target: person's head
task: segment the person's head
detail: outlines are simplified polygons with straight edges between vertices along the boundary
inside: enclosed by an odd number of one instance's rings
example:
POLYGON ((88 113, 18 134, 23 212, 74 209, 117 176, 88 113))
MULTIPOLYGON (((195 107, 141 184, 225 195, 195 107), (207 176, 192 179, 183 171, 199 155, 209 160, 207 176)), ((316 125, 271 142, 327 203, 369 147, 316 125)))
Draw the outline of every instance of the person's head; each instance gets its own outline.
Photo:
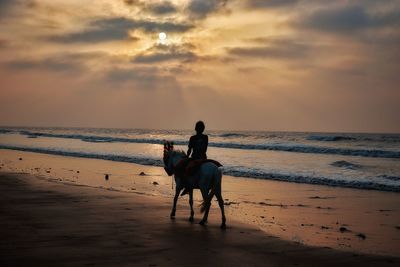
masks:
POLYGON ((195 126, 195 131, 196 129, 197 134, 200 134, 204 132, 205 126, 204 122, 202 121, 198 121, 195 126))

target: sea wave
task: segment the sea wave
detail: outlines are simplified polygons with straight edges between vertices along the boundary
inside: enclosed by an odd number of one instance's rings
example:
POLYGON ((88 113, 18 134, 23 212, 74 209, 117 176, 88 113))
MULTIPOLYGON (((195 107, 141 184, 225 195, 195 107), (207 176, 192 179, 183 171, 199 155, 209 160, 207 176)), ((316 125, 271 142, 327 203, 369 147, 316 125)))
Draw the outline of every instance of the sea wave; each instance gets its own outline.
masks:
POLYGON ((306 138, 307 140, 318 141, 337 141, 350 140, 354 140, 357 138, 348 136, 334 135, 311 135, 306 138))
POLYGON ((336 167, 339 167, 349 169, 358 169, 362 167, 361 165, 354 163, 349 162, 344 160, 341 160, 333 162, 329 165, 336 167))
POLYGON ((0 129, 0 134, 4 134, 12 132, 11 130, 5 129, 0 129))
POLYGON ((373 157, 382 158, 400 158, 400 151, 379 150, 375 149, 363 149, 341 148, 327 147, 307 145, 295 144, 250 144, 228 143, 210 143, 210 146, 219 147, 240 149, 263 150, 281 151, 302 153, 323 154, 348 155, 351 156, 373 157))
POLYGON ((368 181, 359 181, 339 179, 335 179, 324 177, 314 177, 302 175, 295 174, 291 174, 273 173, 261 171, 253 170, 237 170, 227 168, 224 173, 232 176, 243 177, 247 177, 251 178, 273 180, 289 182, 310 184, 332 186, 337 187, 341 187, 374 190, 385 191, 400 192, 400 186, 384 184, 368 181))
MULTIPOLYGON (((209 146, 214 147, 235 149, 258 150, 263 150, 280 151, 301 153, 324 154, 346 155, 367 157, 388 158, 400 158, 400 151, 372 149, 361 149, 347 148, 327 147, 293 143, 283 144, 276 143, 258 144, 247 144, 231 142, 210 142, 209 146)), ((87 142, 101 142, 105 143, 110 142, 135 143, 162 144, 165 140, 154 138, 134 138, 114 137, 90 135, 72 134, 61 134, 37 132, 25 131, 20 131, 20 133, 31 138, 38 137, 63 138, 72 139, 78 139, 87 142)), ((187 145, 187 142, 182 140, 177 140, 173 142, 177 145, 187 145)))
POLYGON ((305 140, 314 141, 324 141, 328 142, 343 141, 366 142, 381 142, 388 143, 386 142, 395 143, 399 143, 400 141, 400 135, 398 134, 313 134, 306 136, 305 140))
MULTIPOLYGON (((267 172, 262 170, 243 167, 232 166, 224 166, 224 174, 232 176, 281 181, 300 183, 313 184, 332 186, 353 188, 362 189, 368 189, 384 191, 400 192, 400 186, 379 183, 368 181, 358 181, 324 177, 318 177, 295 174, 287 173, 277 173, 267 172)), ((57 155, 74 157, 91 158, 121 162, 125 162, 155 166, 163 166, 162 160, 157 158, 150 158, 130 156, 105 154, 99 154, 49 149, 0 145, 0 149, 7 149, 57 155)), ((386 178, 392 180, 396 180, 391 176, 381 175, 376 178, 386 178)))
POLYGON ((211 134, 215 136, 228 138, 231 137, 248 137, 252 136, 251 134, 239 133, 220 133, 216 134, 211 134))
POLYGON ((377 177, 380 178, 393 181, 400 181, 400 176, 386 175, 381 175, 377 177))

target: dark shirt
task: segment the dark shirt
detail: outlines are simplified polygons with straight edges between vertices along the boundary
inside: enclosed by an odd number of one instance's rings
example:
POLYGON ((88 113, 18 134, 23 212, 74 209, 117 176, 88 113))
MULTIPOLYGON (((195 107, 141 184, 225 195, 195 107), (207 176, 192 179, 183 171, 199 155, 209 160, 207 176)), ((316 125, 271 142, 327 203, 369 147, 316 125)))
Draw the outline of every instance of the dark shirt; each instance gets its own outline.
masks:
POLYGON ((208 136, 203 134, 196 134, 198 135, 191 136, 189 142, 189 146, 188 155, 189 157, 191 152, 192 152, 191 157, 194 159, 207 159, 206 150, 207 152, 208 140, 208 136))

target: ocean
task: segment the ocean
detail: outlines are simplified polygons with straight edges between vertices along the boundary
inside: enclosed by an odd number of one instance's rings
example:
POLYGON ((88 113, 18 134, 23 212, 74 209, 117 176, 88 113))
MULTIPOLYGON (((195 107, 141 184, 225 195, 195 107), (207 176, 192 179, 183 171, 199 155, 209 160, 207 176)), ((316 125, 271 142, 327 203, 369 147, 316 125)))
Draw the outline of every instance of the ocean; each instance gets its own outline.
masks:
MULTIPOLYGON (((234 131, 207 131, 209 139, 208 157, 224 164, 224 174, 251 179, 267 179, 291 182, 387 191, 400 192, 400 134, 335 133, 289 132, 234 131)), ((0 132, 0 148, 76 157, 95 158, 116 161, 136 163, 145 165, 162 166, 163 140, 175 141, 176 148, 186 151, 189 138, 194 132, 187 130, 108 129, 92 128, 48 128, 26 127, 1 127, 0 132)))

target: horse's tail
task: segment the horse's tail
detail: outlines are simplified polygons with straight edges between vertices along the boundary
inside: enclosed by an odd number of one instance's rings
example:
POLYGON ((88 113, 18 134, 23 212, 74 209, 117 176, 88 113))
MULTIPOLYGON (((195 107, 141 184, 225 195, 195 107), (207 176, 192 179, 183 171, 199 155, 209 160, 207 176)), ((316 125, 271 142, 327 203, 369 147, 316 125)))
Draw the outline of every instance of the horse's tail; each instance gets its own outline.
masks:
POLYGON ((215 193, 214 192, 214 188, 211 188, 211 189, 206 199, 204 200, 203 201, 200 206, 200 212, 203 213, 204 213, 206 209, 211 203, 211 201, 215 193))

